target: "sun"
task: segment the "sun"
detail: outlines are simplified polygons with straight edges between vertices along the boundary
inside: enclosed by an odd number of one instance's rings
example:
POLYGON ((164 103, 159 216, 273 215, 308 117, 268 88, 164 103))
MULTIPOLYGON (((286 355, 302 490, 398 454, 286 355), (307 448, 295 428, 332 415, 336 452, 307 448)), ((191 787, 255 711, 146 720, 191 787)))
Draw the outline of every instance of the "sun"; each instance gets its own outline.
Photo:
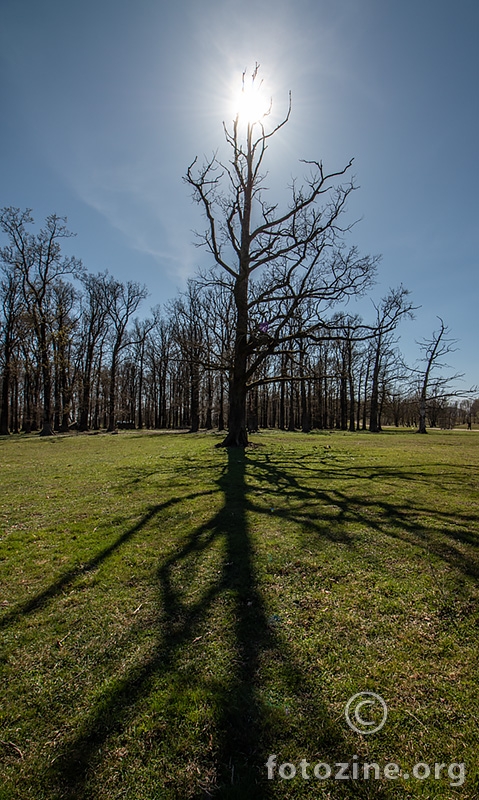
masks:
POLYGON ((253 125, 259 122, 271 112, 271 99, 266 93, 264 89, 263 82, 258 76, 258 64, 251 77, 247 77, 245 72, 243 76, 241 89, 236 95, 233 105, 233 112, 235 117, 242 123, 248 125, 253 125))

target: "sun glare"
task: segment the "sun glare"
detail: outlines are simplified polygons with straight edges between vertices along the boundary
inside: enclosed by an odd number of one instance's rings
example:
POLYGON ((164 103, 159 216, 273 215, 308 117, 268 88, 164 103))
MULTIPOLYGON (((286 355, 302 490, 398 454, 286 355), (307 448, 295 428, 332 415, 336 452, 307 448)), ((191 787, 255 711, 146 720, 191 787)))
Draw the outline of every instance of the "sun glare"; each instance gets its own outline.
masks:
POLYGON ((265 116, 269 114, 271 107, 271 99, 265 92, 261 79, 255 74, 252 78, 243 76, 243 84, 234 101, 233 110, 234 115, 244 124, 252 125, 262 120, 265 116))

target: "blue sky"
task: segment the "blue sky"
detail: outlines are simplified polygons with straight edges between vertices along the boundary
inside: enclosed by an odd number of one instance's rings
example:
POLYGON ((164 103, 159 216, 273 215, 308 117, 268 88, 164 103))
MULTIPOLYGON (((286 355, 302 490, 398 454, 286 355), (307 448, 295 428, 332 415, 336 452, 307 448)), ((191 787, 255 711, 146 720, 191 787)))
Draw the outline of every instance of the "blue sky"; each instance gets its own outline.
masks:
MULTIPOLYGON (((286 109, 289 89, 292 93, 292 117, 272 143, 268 154, 269 184, 279 202, 288 200, 284 190, 294 176, 304 175, 300 159, 321 159, 331 170, 344 166, 352 156, 358 191, 350 198, 348 220, 360 219, 350 238, 364 253, 383 254, 374 299, 403 282, 419 309, 414 320, 400 329, 402 348, 411 363, 419 352, 414 341, 429 336, 437 326, 436 314, 442 316, 461 347, 450 359, 453 371, 466 372, 466 385, 479 383, 477 348, 478 255, 479 7, 477 0, 344 0, 243 0, 177 0, 174 4, 148 0, 84 0, 80 3, 57 0, 1 0, 0 35, 0 99, 3 117, 0 129, 0 206, 31 207, 38 223, 51 211, 68 217, 69 227, 78 235, 67 244, 92 273, 106 269, 122 280, 132 278, 148 284, 151 306, 171 298, 200 264, 205 265, 206 255, 194 246, 193 229, 202 230, 203 220, 182 178, 190 161, 223 147, 222 122, 232 119, 231 97, 244 69, 258 62, 277 115, 286 109)), ((370 304, 361 303, 361 311, 366 317, 370 304)))

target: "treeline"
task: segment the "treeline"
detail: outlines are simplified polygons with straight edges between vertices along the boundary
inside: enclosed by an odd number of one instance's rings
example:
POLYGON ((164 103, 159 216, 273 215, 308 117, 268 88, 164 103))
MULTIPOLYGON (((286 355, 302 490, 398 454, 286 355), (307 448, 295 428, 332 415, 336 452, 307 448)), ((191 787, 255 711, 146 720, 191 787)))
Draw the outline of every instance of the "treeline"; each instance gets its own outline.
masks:
MULTIPOLYGON (((38 233, 31 233, 31 212, 8 208, 2 211, 1 226, 7 242, 1 247, 0 324, 1 409, 0 434, 39 431, 44 435, 75 429, 81 431, 124 428, 225 429, 228 424, 228 384, 233 356, 234 308, 230 285, 215 274, 189 281, 187 290, 162 308, 155 307, 148 316, 139 316, 148 288, 134 281, 122 282, 107 273, 89 274, 78 259, 62 255, 61 241, 70 236, 65 220, 52 214, 38 233)), ((407 369, 397 347, 396 326, 413 313, 407 290, 401 287, 390 292, 376 308, 376 319, 371 323, 337 310, 309 340, 301 335, 309 313, 304 306, 288 321, 287 346, 271 353, 249 383, 248 429, 274 427, 291 430, 331 429, 380 431, 383 425, 418 426, 422 375, 407 369)), ((451 402, 449 393, 435 390, 434 380, 429 380, 427 411, 429 426, 451 427, 473 421, 478 402, 451 402)), ((252 317, 248 334, 252 352, 268 349, 274 321, 252 317)))

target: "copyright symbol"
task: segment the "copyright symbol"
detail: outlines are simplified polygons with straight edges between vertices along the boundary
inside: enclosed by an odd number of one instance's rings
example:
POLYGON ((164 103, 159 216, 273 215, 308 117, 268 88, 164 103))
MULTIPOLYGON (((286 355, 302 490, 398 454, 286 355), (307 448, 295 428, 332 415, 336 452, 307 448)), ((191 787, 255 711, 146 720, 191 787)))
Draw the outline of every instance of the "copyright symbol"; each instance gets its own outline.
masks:
POLYGON ((375 693, 366 691, 356 694, 350 698, 346 706, 345 713, 346 720, 350 728, 357 733, 365 735, 374 733, 380 730, 386 722, 388 712, 386 703, 381 696, 375 693))

